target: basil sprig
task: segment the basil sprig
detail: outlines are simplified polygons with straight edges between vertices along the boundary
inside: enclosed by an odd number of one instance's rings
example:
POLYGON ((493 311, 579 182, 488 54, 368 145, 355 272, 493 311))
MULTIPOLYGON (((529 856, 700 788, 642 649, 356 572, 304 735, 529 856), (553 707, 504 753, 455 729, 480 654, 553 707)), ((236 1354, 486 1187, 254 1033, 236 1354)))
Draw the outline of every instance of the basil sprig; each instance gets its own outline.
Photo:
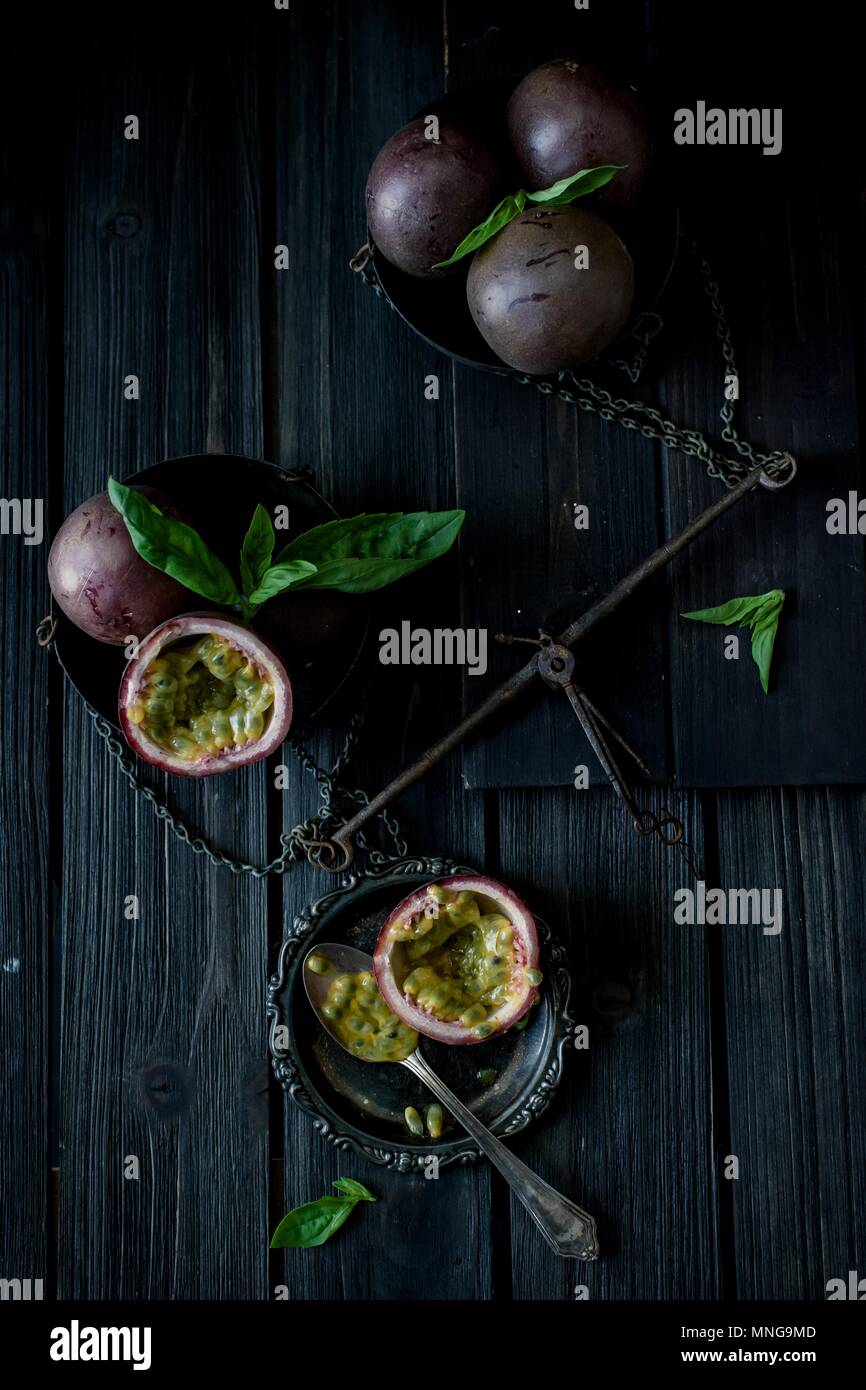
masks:
POLYGON ((761 684, 764 693, 768 693, 769 677, 774 644, 785 596, 782 590, 774 589, 762 595, 736 598, 720 606, 681 614, 682 618, 723 625, 736 625, 751 628, 751 646, 752 656, 759 670, 761 684))
POLYGON ((385 586, 421 568, 445 553, 452 545, 465 519, 464 510, 438 512, 373 514, 329 522, 305 532, 287 545, 276 559, 277 567, 304 560, 313 563, 316 572, 293 586, 299 588, 333 588, 352 593, 367 593, 385 586))
POLYGON ((433 269, 445 268, 477 250, 523 212, 528 203, 550 206, 567 206, 581 196, 586 196, 607 184, 625 166, 607 165, 579 171, 558 181, 546 189, 532 192, 520 189, 513 195, 506 195, 484 221, 469 232, 448 259, 435 263, 433 269))
POLYGON ((210 549, 194 529, 181 521, 166 516, 144 496, 109 477, 108 490, 112 504, 122 515, 136 551, 147 563, 164 572, 190 590, 220 605, 228 606, 241 605, 243 600, 228 569, 210 549))
POLYGON ((377 1198, 357 1180, 342 1177, 331 1184, 342 1194, 338 1197, 326 1196, 293 1209, 280 1222, 270 1241, 270 1248, 308 1248, 324 1244, 345 1222, 359 1201, 375 1202, 377 1198))
POLYGON ((243 542, 240 558, 240 576, 244 594, 251 595, 261 581, 265 573, 270 566, 275 544, 275 532, 268 512, 261 504, 257 504, 251 523, 243 542))
POLYGON ((137 553, 150 565, 168 574, 189 589, 221 605, 237 608, 248 621, 266 601, 292 588, 333 588, 349 593, 367 593, 391 583, 434 561, 452 546, 466 516, 462 510, 362 515, 317 526, 295 538, 274 558, 276 539, 272 521, 265 507, 257 505, 242 545, 239 564, 240 590, 226 567, 190 525, 167 517, 140 493, 109 477, 108 488, 111 501, 123 517, 137 553))

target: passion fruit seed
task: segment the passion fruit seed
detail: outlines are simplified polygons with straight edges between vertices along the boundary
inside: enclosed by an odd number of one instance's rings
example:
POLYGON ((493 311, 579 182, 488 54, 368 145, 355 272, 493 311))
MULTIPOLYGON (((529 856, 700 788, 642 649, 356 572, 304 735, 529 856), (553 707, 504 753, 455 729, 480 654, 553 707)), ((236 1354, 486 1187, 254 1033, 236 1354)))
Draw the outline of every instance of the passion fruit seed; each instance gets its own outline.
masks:
POLYGON ((316 954, 311 954, 306 961, 306 966, 315 974, 322 976, 326 975, 330 972, 332 967, 331 963, 326 957, 316 954))
POLYGON ((266 715, 274 700, 274 689, 257 668, 225 638, 208 633, 190 646, 169 648, 148 665, 137 703, 126 710, 131 723, 139 725, 154 743, 188 761, 201 756, 202 751, 213 754, 232 748, 240 748, 261 738, 266 728, 266 715))
POLYGON ((529 969, 525 971, 525 978, 528 983, 533 986, 541 985, 543 978, 542 972, 536 969, 529 969))
POLYGON ((460 1015, 460 1022, 466 1026, 471 1026, 477 1024, 486 1020, 487 1014, 487 1010, 483 1004, 474 1004, 460 1015))
POLYGON ((432 1139, 436 1140, 440 1138, 443 1130, 443 1111, 441 1106, 437 1103, 429 1104, 425 1109, 424 1116, 427 1132, 432 1139))
POLYGON ((416 1136, 420 1136, 424 1134, 424 1125, 421 1116, 416 1108, 412 1106, 407 1106, 404 1111, 404 1120, 411 1133, 416 1136))
POLYGON ((477 1070, 476 1077, 482 1084, 490 1085, 496 1080, 497 1072, 494 1068, 485 1068, 477 1070))
MULTIPOLYGON (((340 974, 332 981, 322 1010, 323 1014, 334 1026, 333 1031, 344 1045, 365 1061, 401 1061, 416 1049, 418 1034, 400 1022, 387 1006, 378 991, 374 976, 368 970, 354 974, 340 974)), ((313 970, 313 960, 325 960, 320 956, 311 956, 307 962, 313 970)))

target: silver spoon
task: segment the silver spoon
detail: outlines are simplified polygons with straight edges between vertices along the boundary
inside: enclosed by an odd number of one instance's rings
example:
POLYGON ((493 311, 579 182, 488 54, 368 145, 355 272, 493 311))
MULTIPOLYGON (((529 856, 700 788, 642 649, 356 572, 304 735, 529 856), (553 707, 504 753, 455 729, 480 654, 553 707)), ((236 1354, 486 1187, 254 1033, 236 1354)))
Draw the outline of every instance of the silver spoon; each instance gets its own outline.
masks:
MULTIPOLYGON (((398 1065, 405 1066, 427 1086, 461 1124, 502 1175, 535 1222, 554 1251, 562 1257, 594 1261, 600 1254, 595 1223, 592 1217, 541 1179, 507 1149, 450 1090, 432 1070, 417 1048, 398 1065)), ((339 972, 352 974, 372 970, 373 962, 370 956, 354 948, 340 944, 316 944, 304 960, 303 979, 308 998, 321 1025, 340 1046, 345 1046, 322 1011, 333 976, 317 974, 307 966, 311 956, 325 956, 339 972)))

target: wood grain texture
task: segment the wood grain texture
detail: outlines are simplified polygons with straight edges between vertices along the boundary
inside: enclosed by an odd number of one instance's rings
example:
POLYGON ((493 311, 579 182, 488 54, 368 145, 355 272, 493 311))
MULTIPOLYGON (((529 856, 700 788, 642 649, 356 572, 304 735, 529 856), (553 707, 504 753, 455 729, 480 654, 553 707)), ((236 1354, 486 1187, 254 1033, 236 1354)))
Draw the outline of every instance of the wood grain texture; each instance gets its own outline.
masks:
MULTIPOLYGON (((48 218, 46 191, 19 150, 0 147, 0 182, 5 196, 0 208, 0 486, 4 503, 4 533, 0 538, 3 604, 0 610, 0 643, 5 665, 0 706, 5 741, 0 768, 0 1054, 4 1059, 0 1074, 0 1183, 3 1217, 0 1227, 0 1278, 45 1281, 46 1297, 50 1287, 48 1187, 49 1147, 50 983, 52 887, 49 848, 50 779, 48 697, 50 657, 36 645, 35 628, 49 607, 45 570, 49 538, 48 419, 49 415, 48 218), (39 499, 44 530, 41 543, 26 544, 24 534, 7 533, 6 502, 39 499)), ((14 42, 5 47, 0 66, 0 121, 30 121, 35 149, 51 150, 29 79, 34 75, 24 52, 14 42)))
MULTIPOLYGON (((857 273, 856 117, 845 75, 847 60, 834 45, 832 65, 815 63, 830 39, 830 29, 797 33, 777 5, 753 28, 751 7, 735 5, 714 46, 698 46, 688 70, 671 72, 690 24, 684 6, 659 7, 657 42, 666 57, 656 77, 672 108, 704 100, 784 109, 782 153, 768 158, 755 148, 679 148, 671 165, 688 189, 692 228, 715 271, 732 331, 740 376, 738 414, 743 436, 770 449, 790 449, 799 461, 797 482, 781 493, 750 497, 673 566, 671 600, 671 690, 677 775, 687 785, 720 786, 859 782, 866 776, 866 733, 859 709, 866 668, 863 537, 826 534, 826 502, 862 487, 855 360, 850 335, 850 286, 857 273), (679 620, 675 615, 777 587, 788 594, 777 640, 770 697, 763 696, 750 655, 748 633, 740 633, 740 660, 723 658, 723 629, 679 620), (817 159, 823 170, 820 188, 806 188, 798 173, 817 159), (806 92, 796 75, 806 63, 816 82, 806 92), (736 37, 745 25, 752 37, 745 49, 736 37), (735 196, 719 197, 720 187, 736 190, 735 196)), ((684 265, 669 351, 688 368, 666 373, 665 402, 671 417, 717 431, 725 374, 699 281, 684 265)), ((667 468, 670 530, 676 531, 716 494, 697 462, 671 453, 667 468)))
MULTIPOLYGON (((77 698, 70 693, 66 727, 66 847, 63 890, 64 980, 60 1291, 66 1297, 257 1297, 266 1289, 267 1091, 263 1014, 266 900, 264 886, 216 872, 166 835, 146 806, 135 803, 106 760, 77 698), (140 921, 123 920, 124 897, 139 896, 140 921), (140 1180, 124 1180, 124 1156, 139 1157, 140 1180)), ((255 89, 251 48, 235 15, 229 35, 210 25, 188 35, 179 27, 168 47, 153 33, 99 46, 77 69, 67 179, 67 375, 66 500, 69 507, 103 487, 109 467, 121 475, 166 455, 210 449, 259 454, 262 440, 258 278, 259 244, 255 89), (142 122, 139 142, 123 140, 123 117, 132 110, 142 122), (140 376, 141 400, 123 400, 123 379, 130 372, 140 376)), ((227 848, 262 857, 266 846, 264 769, 255 767, 226 784, 171 788, 170 799, 188 821, 227 848)))
MULTIPOLYGON (((492 640, 496 631, 535 638, 539 626, 555 632, 568 625, 660 542, 661 510, 656 445, 513 382, 459 365, 455 366, 454 420, 459 497, 468 514, 462 578, 463 625, 487 628, 490 637, 489 674, 464 679, 463 704, 468 711, 522 662, 528 649, 499 647, 492 640), (589 529, 574 529, 574 507, 589 507, 589 529)), ((516 82, 537 64, 555 57, 616 49, 616 63, 636 81, 642 68, 643 9, 638 3, 592 7, 584 13, 563 5, 546 14, 544 24, 526 27, 525 14, 490 3, 447 5, 449 32, 449 86, 454 89, 500 77, 516 82)), ((661 779, 668 774, 664 673, 664 581, 652 586, 578 649, 578 679, 661 779)), ((571 785, 577 763, 588 766, 593 783, 604 778, 565 699, 538 691, 462 755, 469 786, 571 785)), ((613 372, 609 387, 620 394, 629 384, 613 372)))
MULTIPOLYGON (((520 1206, 512 1200, 513 1297, 523 1299, 574 1299, 577 1284, 587 1287, 589 1299, 711 1299, 720 1296, 716 1155, 714 1150, 708 954, 699 932, 673 925, 674 891, 688 881, 684 863, 650 842, 640 842, 623 820, 608 791, 577 792, 509 793, 501 797, 501 871, 567 945, 576 981, 575 1017, 589 1029, 589 1048, 567 1057, 568 1079, 549 1119, 537 1133, 514 1146, 545 1179, 572 1196, 596 1217, 603 1257, 592 1266, 563 1262, 551 1253, 520 1206)), ((676 793, 666 804, 683 819, 690 842, 702 853, 701 817, 696 797, 676 793)), ((658 814, 661 800, 648 802, 658 814)))
MULTIPOLYGON (((275 241, 287 243, 306 272, 274 279, 276 323, 275 356, 278 409, 277 457, 284 466, 312 466, 316 482, 346 516, 363 510, 437 508, 455 506, 450 415, 452 384, 448 365, 405 330, 348 269, 348 259, 366 238, 364 188, 370 163, 384 140, 444 83, 441 14, 424 7, 365 7, 338 5, 293 12, 290 30, 277 18, 273 25, 275 54, 275 241), (425 400, 425 376, 440 374, 441 399, 425 400)), ((485 1298, 491 1291, 489 1176, 485 1166, 445 1169, 438 1181, 381 1171, 350 1154, 337 1154, 314 1133, 310 1120, 287 1101, 285 1112, 285 1208, 326 1191, 340 1173, 361 1178, 381 1199, 321 1251, 288 1251, 274 1262, 292 1298, 485 1298)), ((380 667, 378 632, 407 618, 423 627, 459 624, 456 555, 434 567, 383 592, 373 603, 366 671, 374 684, 368 716, 346 785, 375 791, 441 733, 459 704, 459 676, 453 669, 380 667)), ((484 815, 480 797, 463 793, 458 759, 451 759, 393 807, 412 851, 445 853, 472 863, 484 862, 484 815)), ((331 890, 329 877, 299 867, 284 879, 283 929, 305 903, 331 890)), ((337 753, 352 699, 327 713, 312 745, 323 764, 337 753)), ((296 771, 283 796, 287 829, 315 808, 312 778, 296 771)), ((364 678, 353 681, 356 699, 364 678)))
POLYGON ((718 927, 722 940, 732 1148, 740 1162, 739 1179, 730 1182, 736 1246, 736 1296, 741 1299, 824 1300, 827 1281, 862 1267, 866 1220, 863 1190, 866 1148, 862 1119, 866 1109, 866 955, 862 928, 863 876, 862 845, 864 801, 862 791, 772 791, 719 796, 720 885, 783 889, 783 925, 779 935, 765 935, 760 925, 718 927))
MULTIPOLYGON (((776 0, 760 25, 753 5, 734 0, 714 29, 687 0, 559 7, 530 24, 488 0, 434 7, 337 3, 214 16, 149 5, 147 25, 110 7, 71 12, 52 29, 67 60, 46 100, 38 40, 4 48, 0 164, 0 465, 3 496, 50 496, 53 522, 116 475, 182 452, 233 450, 305 467, 339 508, 468 506, 460 553, 387 592, 374 604, 366 663, 309 737, 323 764, 337 756, 359 690, 374 677, 368 725, 346 781, 374 792, 458 717, 462 690, 455 670, 381 668, 376 637, 383 625, 536 627, 602 591, 637 557, 719 493, 693 460, 658 459, 651 445, 437 356, 349 273, 347 260, 364 238, 363 180, 380 143, 444 84, 533 66, 575 35, 583 54, 613 52, 634 75, 647 63, 667 100, 785 106, 785 152, 683 150, 679 174, 718 272, 739 355, 745 433, 800 454, 801 477, 787 494, 754 497, 618 622, 585 684, 661 773, 669 767, 663 675, 670 658, 673 741, 681 779, 700 785, 864 779, 863 539, 826 536, 825 500, 861 485, 863 371, 861 247, 855 246, 861 60, 827 22, 799 31, 776 0), (678 623, 679 610, 778 583, 789 589, 771 698, 762 697, 748 655, 720 665, 717 630, 678 623), (580 500, 602 521, 577 553, 562 503, 580 500), (273 270, 274 245, 289 245, 291 271, 273 270), (138 143, 121 136, 128 112, 143 122, 138 143), (123 401, 126 374, 140 376, 141 400, 123 401), (440 401, 424 400, 427 373, 440 375, 440 401), (517 552, 509 574, 501 559, 503 535, 517 552)), ((46 549, 2 536, 5 750, 0 775, 0 1190, 0 1277, 45 1278, 64 1298, 273 1298, 280 1284, 292 1299, 572 1299, 582 1283, 592 1299, 824 1298, 827 1280, 863 1270, 866 1070, 864 1066, 862 788, 647 793, 682 816, 713 882, 783 889, 784 929, 676 927, 672 894, 689 880, 680 861, 634 836, 608 793, 520 787, 569 777, 582 752, 574 718, 552 700, 436 770, 393 807, 413 850, 447 852, 511 881, 569 947, 577 983, 575 1013, 591 1030, 548 1117, 515 1145, 530 1164, 597 1214, 604 1258, 593 1268, 559 1262, 489 1168, 446 1169, 437 1182, 383 1172, 327 1145, 268 1077, 264 985, 284 929, 332 880, 300 866, 268 885, 219 873, 173 840, 111 767, 79 701, 31 639, 46 604, 46 549), (322 1250, 267 1254, 267 1238, 285 1208, 325 1192, 337 1174, 359 1177, 380 1196, 322 1250), (52 1142, 59 1143, 60 1203, 57 1249, 48 1200, 52 1142), (61 1064, 54 1094, 46 1065, 56 1042, 61 1064), (726 1154, 740 1158, 740 1179, 724 1179, 726 1154), (123 917, 129 893, 140 898, 139 921, 123 917), (52 873, 61 898, 52 942, 52 873)), ((197 788, 152 781, 194 829, 257 861, 275 854, 279 832, 314 813, 315 785, 285 751, 292 787, 275 792, 271 766, 197 788)), ((704 304, 684 273, 646 390, 687 423, 714 423, 722 385, 704 304)))

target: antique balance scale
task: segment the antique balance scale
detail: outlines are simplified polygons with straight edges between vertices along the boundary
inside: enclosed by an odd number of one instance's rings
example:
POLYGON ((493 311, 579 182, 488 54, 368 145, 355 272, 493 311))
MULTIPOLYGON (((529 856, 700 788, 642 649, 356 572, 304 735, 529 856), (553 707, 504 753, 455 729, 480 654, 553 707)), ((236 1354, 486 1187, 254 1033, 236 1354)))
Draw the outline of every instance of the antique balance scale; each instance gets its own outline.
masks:
MULTIPOLYGON (((727 393, 720 409, 722 449, 695 430, 677 427, 650 404, 614 396, 591 377, 564 371, 547 378, 525 376, 495 360, 465 313, 463 320, 439 285, 432 299, 389 265, 369 240, 349 265, 423 339, 459 362, 511 378, 698 459, 726 491, 682 530, 666 541, 558 634, 496 635, 502 643, 532 645, 530 659, 374 796, 344 786, 341 779, 363 720, 356 714, 335 768, 323 770, 296 736, 289 740, 305 767, 317 780, 321 804, 317 815, 281 835, 281 853, 267 864, 245 863, 193 834, 140 778, 104 703, 95 697, 103 673, 78 658, 74 633, 53 615, 41 627, 39 641, 54 648, 73 684, 82 692, 97 732, 127 780, 178 838, 218 867, 255 878, 281 874, 302 859, 340 881, 296 918, 282 945, 268 991, 270 1044, 275 1075, 324 1136, 339 1148, 352 1147, 374 1162, 402 1171, 477 1159, 472 1139, 446 1132, 438 1141, 408 1142, 398 1119, 413 1084, 400 1067, 372 1068, 341 1052, 315 1023, 300 986, 302 957, 316 940, 339 940, 369 951, 387 914, 414 886, 467 868, 440 856, 411 856, 389 809, 395 799, 507 708, 516 695, 537 684, 568 702, 635 833, 679 852, 696 878, 702 875, 676 816, 642 809, 620 762, 625 756, 646 779, 650 771, 594 704, 576 679, 574 648, 633 593, 757 488, 778 491, 794 479, 797 465, 788 452, 760 453, 738 435, 733 423, 734 405, 727 393), (390 854, 368 842, 365 832, 377 820, 394 844, 390 854), (366 867, 355 867, 356 848, 367 853, 366 867)), ((545 959, 545 987, 529 1028, 465 1049, 424 1042, 439 1073, 488 1127, 506 1137, 526 1127, 546 1110, 562 1077, 565 1054, 574 1047, 576 1023, 571 1010, 572 982, 563 950, 544 922, 538 923, 545 959), (489 1056, 496 1066, 495 1084, 478 1084, 489 1056)), ((640 309, 605 361, 637 381, 652 341, 663 325, 656 308, 682 242, 678 210, 658 188, 646 223, 654 228, 643 257, 636 257, 640 309)), ((245 468, 266 505, 287 488, 313 525, 330 511, 302 477, 249 460, 197 458, 170 461, 136 476, 136 480, 167 486, 162 470, 170 469, 173 492, 185 476, 194 491, 200 468, 245 468)), ((735 357, 717 286, 699 250, 691 246, 719 339, 726 381, 737 377, 735 357)), ((305 703, 311 714, 323 703, 327 687, 346 675, 327 665, 313 676, 305 703)), ((349 654, 348 670, 359 652, 349 654)))

